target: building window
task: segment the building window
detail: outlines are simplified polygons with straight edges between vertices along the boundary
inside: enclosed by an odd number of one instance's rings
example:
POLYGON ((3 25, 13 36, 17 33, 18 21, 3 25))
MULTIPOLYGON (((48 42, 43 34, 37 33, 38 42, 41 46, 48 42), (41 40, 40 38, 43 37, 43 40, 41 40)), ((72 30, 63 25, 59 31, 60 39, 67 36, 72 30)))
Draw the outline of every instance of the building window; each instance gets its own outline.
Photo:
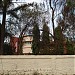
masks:
POLYGON ((25 42, 25 44, 32 44, 32 42, 25 42))

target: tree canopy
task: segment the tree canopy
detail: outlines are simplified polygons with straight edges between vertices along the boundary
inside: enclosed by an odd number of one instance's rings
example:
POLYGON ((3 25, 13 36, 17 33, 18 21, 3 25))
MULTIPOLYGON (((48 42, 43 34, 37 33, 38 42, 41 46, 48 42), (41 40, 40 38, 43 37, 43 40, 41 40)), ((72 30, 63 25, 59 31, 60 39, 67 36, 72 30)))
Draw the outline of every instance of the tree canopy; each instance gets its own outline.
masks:
MULTIPOLYGON (((52 45, 53 43, 54 48, 52 49, 55 49, 56 53, 60 54, 64 54, 64 41, 66 41, 65 46, 68 51, 66 51, 71 53, 70 50, 73 49, 74 49, 75 39, 75 1, 73 0, 43 0, 43 2, 37 3, 36 2, 30 3, 26 3, 26 2, 21 4, 16 2, 18 1, 13 2, 13 0, 0 0, 0 13, 2 16, 2 23, 0 25, 0 55, 2 55, 3 54, 4 44, 5 35, 9 35, 8 34, 13 37, 13 36, 17 36, 19 39, 19 48, 18 53, 21 54, 22 54, 23 37, 28 34, 31 33, 30 30, 32 31, 33 28, 33 45, 32 43, 33 53, 36 54, 49 54, 51 49, 50 50, 50 45, 52 45), (71 44, 67 44, 68 41, 64 40, 68 38, 68 40, 69 40, 71 44), (16 3, 18 4, 17 7, 16 7, 14 3, 16 3), (67 47, 70 45, 71 45, 71 48, 67 47), (39 46, 41 43, 42 47, 39 46), (52 39, 50 42, 50 38, 52 39), (58 44, 60 45, 57 45, 58 44)), ((74 53, 74 50, 73 51, 74 53)))

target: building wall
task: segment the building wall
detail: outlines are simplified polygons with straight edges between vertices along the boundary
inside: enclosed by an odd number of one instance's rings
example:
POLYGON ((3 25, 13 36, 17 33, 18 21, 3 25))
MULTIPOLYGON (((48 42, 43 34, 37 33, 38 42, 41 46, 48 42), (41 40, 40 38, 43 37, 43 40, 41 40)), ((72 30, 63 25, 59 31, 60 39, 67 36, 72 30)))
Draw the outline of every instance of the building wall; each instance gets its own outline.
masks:
POLYGON ((13 54, 17 54, 18 51, 19 39, 18 37, 11 37, 10 41, 10 45, 11 45, 13 49, 11 50, 15 50, 15 53, 13 54))
POLYGON ((33 37, 31 36, 27 36, 29 35, 25 36, 24 35, 23 41, 23 45, 22 50, 23 48, 23 54, 28 54, 32 53, 32 49, 31 49, 33 37))
POLYGON ((32 55, 21 55, 19 56, 0 56, 0 73, 11 73, 8 75, 14 74, 15 75, 15 73, 18 73, 20 75, 22 74, 23 75, 23 74, 28 75, 32 75, 32 73, 36 71, 43 74, 44 75, 74 75, 75 73, 75 56, 73 55, 52 55, 54 56, 46 55, 34 55, 36 56, 32 55))
MULTIPOLYGON (((32 52, 32 48, 31 50, 33 37, 32 35, 26 35, 28 36, 24 36, 23 41, 24 42, 23 45, 22 50, 23 48, 23 54, 31 54, 32 52)), ((51 53, 49 54, 55 54, 54 51, 54 45, 55 45, 53 41, 50 41, 50 51, 51 53)), ((68 51, 66 47, 67 43, 66 45, 66 41, 65 40, 63 44, 64 46, 64 50, 63 54, 67 54, 67 50, 68 51)), ((41 43, 42 43, 42 42, 41 41, 41 43)))

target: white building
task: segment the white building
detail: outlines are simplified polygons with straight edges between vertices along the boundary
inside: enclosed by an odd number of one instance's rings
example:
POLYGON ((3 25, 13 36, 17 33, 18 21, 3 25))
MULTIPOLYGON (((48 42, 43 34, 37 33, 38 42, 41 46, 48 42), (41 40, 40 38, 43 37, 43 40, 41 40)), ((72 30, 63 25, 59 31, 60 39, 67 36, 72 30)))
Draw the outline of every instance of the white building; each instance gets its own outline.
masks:
POLYGON ((31 50, 32 44, 33 36, 31 35, 25 35, 23 39, 23 44, 22 51, 23 49, 23 54, 31 54, 32 52, 32 48, 31 50))

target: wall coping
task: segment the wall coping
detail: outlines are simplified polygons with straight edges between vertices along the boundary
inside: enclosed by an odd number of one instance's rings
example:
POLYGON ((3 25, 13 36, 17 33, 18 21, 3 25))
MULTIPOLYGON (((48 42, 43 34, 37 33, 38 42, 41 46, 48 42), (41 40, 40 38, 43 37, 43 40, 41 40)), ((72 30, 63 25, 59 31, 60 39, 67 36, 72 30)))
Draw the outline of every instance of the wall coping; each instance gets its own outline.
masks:
POLYGON ((71 58, 75 58, 75 55, 0 55, 0 59, 64 59, 71 58))

